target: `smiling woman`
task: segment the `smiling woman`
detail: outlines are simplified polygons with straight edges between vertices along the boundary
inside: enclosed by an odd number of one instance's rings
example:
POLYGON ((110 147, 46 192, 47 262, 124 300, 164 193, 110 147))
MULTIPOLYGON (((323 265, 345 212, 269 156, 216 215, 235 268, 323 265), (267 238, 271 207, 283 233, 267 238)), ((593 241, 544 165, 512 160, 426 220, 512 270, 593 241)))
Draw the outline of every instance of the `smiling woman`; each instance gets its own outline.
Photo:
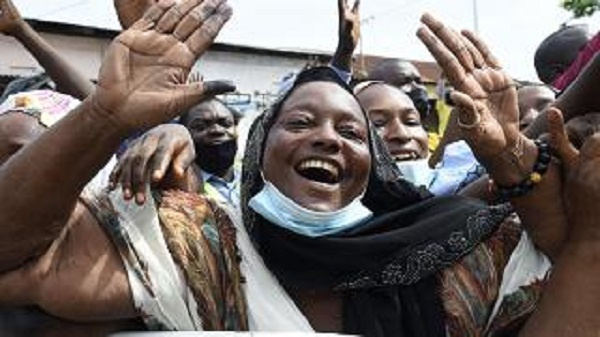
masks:
POLYGON ((298 202, 301 206, 318 211, 333 211, 348 205, 365 191, 370 164, 367 121, 355 99, 346 91, 336 84, 324 82, 312 82, 301 86, 291 94, 282 106, 280 114, 272 127, 266 142, 263 158, 263 172, 265 179, 279 187, 283 193, 298 202))
POLYGON ((419 330, 425 336, 440 336, 445 334, 445 321, 439 296, 439 272, 473 250, 479 242, 496 230, 508 213, 505 207, 488 208, 475 201, 460 198, 434 199, 403 179, 349 87, 330 68, 313 68, 300 74, 294 85, 273 108, 260 117, 252 127, 244 162, 242 201, 244 223, 267 266, 282 284, 315 330, 353 333, 368 336, 408 336, 419 330))

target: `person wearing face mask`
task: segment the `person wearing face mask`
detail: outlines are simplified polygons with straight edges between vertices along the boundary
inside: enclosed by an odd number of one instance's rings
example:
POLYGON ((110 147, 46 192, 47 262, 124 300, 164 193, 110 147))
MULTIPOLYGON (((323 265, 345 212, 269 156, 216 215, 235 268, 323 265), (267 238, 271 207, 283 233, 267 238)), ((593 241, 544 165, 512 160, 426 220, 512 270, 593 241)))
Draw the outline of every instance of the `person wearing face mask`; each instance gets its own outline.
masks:
POLYGON ((423 84, 422 76, 417 68, 411 62, 398 59, 384 59, 374 66, 369 72, 368 80, 381 81, 396 87, 405 92, 411 99, 419 112, 423 126, 428 133, 429 150, 434 151, 437 147, 447 125, 450 111, 443 101, 430 99, 429 95, 426 88, 423 84))
POLYGON ((360 103, 367 112, 370 119, 386 145, 393 159, 405 178, 417 186, 423 187, 435 195, 450 195, 456 193, 459 187, 471 180, 471 172, 478 170, 478 164, 466 143, 456 144, 436 167, 432 169, 428 164, 429 151, 427 145, 427 134, 421 122, 420 116, 413 102, 407 94, 395 87, 382 82, 373 81, 360 83, 353 89, 360 103))
POLYGON ((235 167, 234 163, 238 147, 237 140, 237 125, 241 117, 239 113, 217 98, 210 98, 197 105, 181 116, 180 123, 188 129, 193 140, 196 153, 195 165, 197 165, 199 178, 203 181, 204 192, 215 199, 227 202, 235 207, 239 204, 239 186, 240 172, 235 167))

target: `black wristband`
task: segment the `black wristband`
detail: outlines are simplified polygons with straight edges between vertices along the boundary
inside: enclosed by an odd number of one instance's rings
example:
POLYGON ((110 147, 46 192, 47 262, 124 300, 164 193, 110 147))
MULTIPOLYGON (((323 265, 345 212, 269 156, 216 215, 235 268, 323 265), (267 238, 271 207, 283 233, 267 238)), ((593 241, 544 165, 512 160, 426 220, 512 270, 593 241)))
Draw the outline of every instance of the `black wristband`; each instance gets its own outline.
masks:
POLYGON ((499 201, 504 202, 508 201, 512 198, 520 197, 526 194, 542 181, 543 176, 547 171, 551 162, 552 156, 550 151, 550 147, 548 143, 540 140, 534 140, 538 150, 537 158, 532 171, 525 180, 518 184, 510 187, 497 185, 497 194, 499 201))

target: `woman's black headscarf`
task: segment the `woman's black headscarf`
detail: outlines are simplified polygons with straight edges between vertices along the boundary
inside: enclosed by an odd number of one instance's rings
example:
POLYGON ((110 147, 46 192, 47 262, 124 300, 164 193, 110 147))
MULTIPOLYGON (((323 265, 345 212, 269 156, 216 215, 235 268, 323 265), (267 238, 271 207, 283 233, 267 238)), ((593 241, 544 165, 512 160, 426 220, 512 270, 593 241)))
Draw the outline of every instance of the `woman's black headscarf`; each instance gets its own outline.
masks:
POLYGON ((344 293, 343 332, 368 336, 445 336, 444 316, 438 293, 437 271, 449 266, 493 232, 510 211, 505 207, 490 208, 475 200, 457 197, 435 198, 425 190, 419 189, 403 178, 372 126, 369 127, 370 152, 372 157, 370 177, 363 202, 375 215, 364 225, 346 233, 317 238, 306 237, 272 224, 248 207, 249 200, 261 190, 264 184, 261 173, 263 151, 268 134, 283 104, 293 91, 303 84, 316 81, 335 83, 354 96, 350 87, 328 66, 310 69, 300 73, 291 89, 253 123, 251 128, 243 165, 241 206, 245 225, 265 262, 285 287, 300 289, 330 289, 344 293))

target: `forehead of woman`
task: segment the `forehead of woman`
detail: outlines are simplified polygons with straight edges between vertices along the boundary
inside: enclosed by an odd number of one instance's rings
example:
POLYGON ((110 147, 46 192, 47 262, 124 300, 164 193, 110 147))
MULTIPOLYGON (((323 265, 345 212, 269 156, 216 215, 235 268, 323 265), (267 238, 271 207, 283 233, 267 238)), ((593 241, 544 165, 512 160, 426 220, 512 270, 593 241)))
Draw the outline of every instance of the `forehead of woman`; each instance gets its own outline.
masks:
POLYGON ((382 83, 373 84, 360 91, 357 95, 357 99, 365 110, 416 110, 414 104, 408 95, 398 88, 382 83))
POLYGON ((366 125, 366 119, 362 110, 356 98, 346 90, 335 83, 316 81, 303 84, 293 90, 284 102, 279 112, 278 118, 287 112, 296 111, 305 111, 310 113, 319 117, 338 117, 354 119, 361 122, 366 125))

